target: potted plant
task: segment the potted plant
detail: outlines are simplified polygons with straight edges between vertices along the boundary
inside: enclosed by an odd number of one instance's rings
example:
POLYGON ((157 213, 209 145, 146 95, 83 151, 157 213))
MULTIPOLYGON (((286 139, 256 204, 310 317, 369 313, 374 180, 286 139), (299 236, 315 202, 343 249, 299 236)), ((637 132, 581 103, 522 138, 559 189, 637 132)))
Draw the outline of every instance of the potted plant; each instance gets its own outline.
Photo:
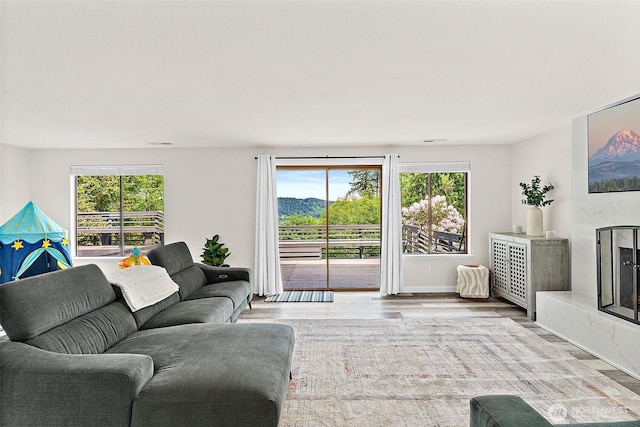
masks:
POLYGON ((216 234, 211 239, 207 239, 201 256, 204 264, 212 266, 229 267, 229 265, 224 263, 225 259, 230 255, 229 249, 224 247, 224 243, 218 242, 220 236, 216 234))
POLYGON ((520 182, 520 186, 525 199, 522 199, 522 203, 530 206, 530 207, 527 213, 527 227, 526 231, 527 235, 536 236, 543 236, 543 214, 541 207, 549 205, 555 200, 551 199, 546 199, 546 194, 555 188, 551 183, 541 187, 541 181, 540 176, 537 175, 532 178, 531 184, 520 182))

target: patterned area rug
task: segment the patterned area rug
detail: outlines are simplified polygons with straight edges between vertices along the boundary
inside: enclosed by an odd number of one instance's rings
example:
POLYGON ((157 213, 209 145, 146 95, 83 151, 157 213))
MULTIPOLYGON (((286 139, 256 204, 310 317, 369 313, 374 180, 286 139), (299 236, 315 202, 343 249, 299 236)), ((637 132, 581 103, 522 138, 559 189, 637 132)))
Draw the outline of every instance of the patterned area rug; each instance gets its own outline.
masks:
POLYGON ((282 293, 267 297, 264 302, 334 302, 334 296, 333 291, 287 291, 282 293))
POLYGON ((295 328, 296 334, 293 374, 281 420, 281 426, 443 426, 460 427, 469 425, 469 399, 474 396, 490 394, 518 394, 553 423, 566 423, 640 419, 640 397, 586 365, 527 329, 506 318, 425 319, 335 320, 270 320, 265 322, 289 323, 295 328))

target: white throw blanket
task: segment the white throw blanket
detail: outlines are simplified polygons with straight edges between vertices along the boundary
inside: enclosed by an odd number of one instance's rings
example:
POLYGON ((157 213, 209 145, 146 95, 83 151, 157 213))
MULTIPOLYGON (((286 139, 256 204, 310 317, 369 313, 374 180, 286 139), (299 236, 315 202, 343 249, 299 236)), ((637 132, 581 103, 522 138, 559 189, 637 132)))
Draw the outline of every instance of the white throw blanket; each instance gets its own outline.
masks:
POLYGON ((127 268, 109 276, 110 282, 121 289, 125 300, 127 304, 132 311, 136 311, 154 304, 161 301, 179 290, 178 286, 170 277, 167 272, 163 267, 150 265, 152 266, 139 266, 127 268))

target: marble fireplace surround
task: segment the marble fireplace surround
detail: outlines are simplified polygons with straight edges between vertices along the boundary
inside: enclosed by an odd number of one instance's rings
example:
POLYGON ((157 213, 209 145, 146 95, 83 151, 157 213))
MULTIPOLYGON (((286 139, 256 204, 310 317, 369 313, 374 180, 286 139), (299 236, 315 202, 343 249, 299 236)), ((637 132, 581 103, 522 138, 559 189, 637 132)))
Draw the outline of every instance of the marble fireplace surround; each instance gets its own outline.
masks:
POLYGON ((537 292, 537 314, 536 323, 541 327, 585 350, 635 378, 640 379, 640 326, 633 323, 597 310, 597 303, 588 298, 570 291, 537 292))
POLYGON ((640 224, 640 199, 637 192, 626 192, 599 194, 588 194, 588 129, 587 116, 582 116, 572 120, 571 133, 572 144, 571 153, 571 266, 571 291, 561 292, 537 292, 537 325, 580 347, 635 378, 640 379, 640 325, 616 317, 598 310, 597 298, 596 229, 613 225, 640 224))

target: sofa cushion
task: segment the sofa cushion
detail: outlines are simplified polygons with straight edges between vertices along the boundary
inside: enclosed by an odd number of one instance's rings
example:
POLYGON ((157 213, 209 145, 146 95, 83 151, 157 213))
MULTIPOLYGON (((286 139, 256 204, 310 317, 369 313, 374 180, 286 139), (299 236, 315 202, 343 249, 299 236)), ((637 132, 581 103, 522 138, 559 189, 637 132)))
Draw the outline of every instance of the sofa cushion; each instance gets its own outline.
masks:
POLYGON ((181 300, 186 300, 194 292, 199 289, 207 283, 205 274, 201 269, 194 265, 181 271, 171 275, 171 277, 175 283, 177 283, 180 289, 179 292, 181 300))
POLYGON ((247 295, 251 295, 251 284, 245 281, 229 281, 206 285, 195 291, 187 297, 187 300, 191 300, 203 298, 218 297, 225 297, 230 299, 233 303, 233 308, 234 310, 246 304, 247 300, 247 295))
POLYGON ((155 316, 172 306, 180 302, 180 297, 178 292, 177 292, 165 299, 151 306, 141 309, 137 311, 133 312, 133 316, 139 329, 146 323, 155 316))
POLYGON ((233 305, 230 299, 226 298, 210 298, 180 302, 169 307, 159 313, 142 325, 139 329, 146 329, 194 323, 228 323, 233 311, 233 305))
POLYGON ((26 341, 26 343, 45 350, 61 353, 74 354, 100 354, 130 334, 137 330, 135 321, 128 308, 122 302, 115 302, 78 317, 26 341))
POLYGON ((145 354, 152 357, 156 373, 134 401, 131 426, 182 425, 218 425, 277 426, 287 389, 294 342, 293 330, 289 325, 271 324, 191 324, 136 332, 109 349, 107 353, 122 353, 145 354))
POLYGON ((184 300, 193 292, 207 283, 206 277, 202 271, 194 265, 193 259, 186 243, 182 242, 177 242, 159 247, 148 252, 147 256, 153 265, 164 267, 173 280, 180 288, 179 292, 181 300, 184 300))
POLYGON ((182 242, 175 242, 152 250, 148 252, 147 256, 152 264, 161 266, 165 268, 170 276, 171 276, 193 265, 193 259, 186 243, 182 242))
POLYGON ((11 340, 18 341, 24 341, 37 336, 69 321, 104 306, 115 300, 115 294, 110 284, 100 269, 95 265, 86 265, 35 276, 0 285, 0 320, 3 328, 11 340))

